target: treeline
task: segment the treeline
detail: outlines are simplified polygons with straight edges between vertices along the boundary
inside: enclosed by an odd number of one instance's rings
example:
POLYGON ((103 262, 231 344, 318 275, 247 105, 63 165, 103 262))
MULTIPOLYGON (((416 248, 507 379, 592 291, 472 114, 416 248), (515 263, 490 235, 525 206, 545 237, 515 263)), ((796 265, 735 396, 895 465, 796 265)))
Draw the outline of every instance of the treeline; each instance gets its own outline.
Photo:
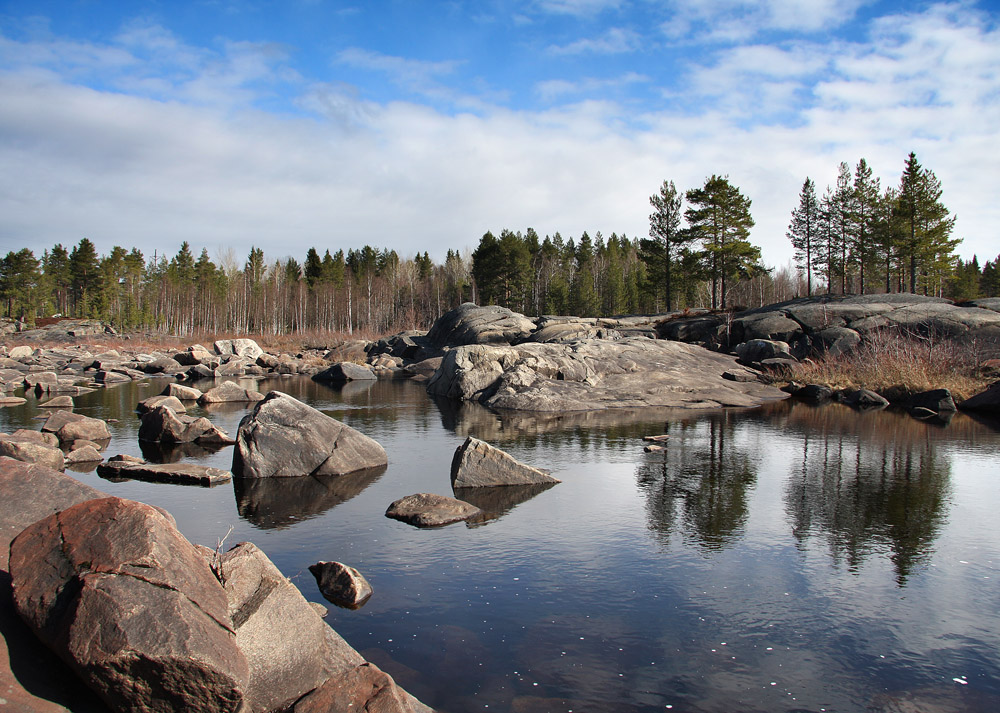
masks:
POLYGON ((805 276, 807 295, 816 287, 825 287, 826 293, 859 294, 874 292, 907 292, 954 297, 956 271, 959 261, 954 252, 960 240, 951 237, 955 219, 941 201, 942 184, 932 171, 921 166, 912 151, 906 160, 899 184, 882 189, 865 159, 860 159, 853 172, 846 162, 839 164, 835 187, 827 186, 822 198, 817 198, 815 183, 807 176, 801 190, 797 208, 793 211, 787 234, 795 250, 796 263, 805 276))

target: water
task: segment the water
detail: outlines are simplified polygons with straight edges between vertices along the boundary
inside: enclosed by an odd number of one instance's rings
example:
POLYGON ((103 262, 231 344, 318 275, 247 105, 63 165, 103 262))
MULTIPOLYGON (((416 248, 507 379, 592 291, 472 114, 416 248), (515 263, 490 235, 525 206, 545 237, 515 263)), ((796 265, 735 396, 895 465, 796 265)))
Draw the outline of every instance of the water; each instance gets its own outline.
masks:
MULTIPOLYGON (((102 479, 90 471, 75 476, 109 493, 160 505, 173 513, 186 537, 209 546, 254 540, 311 601, 323 601, 307 566, 319 560, 341 560, 363 571, 376 593, 358 612, 331 607, 328 620, 349 642, 429 705, 443 711, 934 711, 1000 711, 1000 543, 995 514, 1000 504, 1000 426, 957 415, 948 425, 888 412, 859 414, 835 404, 819 408, 787 402, 747 411, 501 417, 474 405, 431 401, 417 383, 385 381, 336 389, 294 376, 259 384, 258 388, 284 390, 377 439, 390 455, 386 470, 336 478, 271 481, 206 488, 102 479), (549 469, 564 482, 541 492, 509 490, 482 502, 491 514, 473 523, 423 531, 383 516, 391 500, 420 491, 450 495, 449 469, 453 453, 468 434, 482 437, 529 464, 549 469), (670 433, 665 453, 643 454, 642 435, 670 433)), ((151 459, 188 459, 228 469, 233 449, 139 450, 134 403, 163 389, 163 380, 119 386, 78 397, 78 412, 114 420, 108 453, 144 454, 151 459)), ((38 426, 36 400, 23 407, 0 410, 0 430, 38 426)), ((193 408, 234 435, 245 405, 227 405, 210 410, 193 408)))

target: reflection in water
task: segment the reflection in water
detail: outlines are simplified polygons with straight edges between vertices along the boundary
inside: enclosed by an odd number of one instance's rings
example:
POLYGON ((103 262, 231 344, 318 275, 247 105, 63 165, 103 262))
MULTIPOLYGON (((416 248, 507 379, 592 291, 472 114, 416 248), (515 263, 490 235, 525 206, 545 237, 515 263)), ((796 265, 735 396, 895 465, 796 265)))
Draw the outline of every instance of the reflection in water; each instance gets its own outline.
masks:
POLYGON ((834 561, 856 572, 869 554, 886 551, 894 565, 898 586, 904 586, 911 571, 929 558, 933 542, 944 524, 950 487, 950 464, 938 447, 940 427, 889 412, 856 413, 835 405, 822 408, 794 408, 783 415, 786 431, 799 432, 800 459, 787 484, 785 502, 793 533, 801 547, 812 536, 825 536, 834 561))
POLYGON ((734 434, 739 420, 732 412, 716 412, 696 421, 683 421, 673 425, 665 451, 650 456, 636 471, 637 482, 646 499, 648 526, 666 544, 672 532, 680 529, 706 550, 718 550, 738 539, 747 518, 747 495, 756 482, 757 466, 748 452, 735 443, 734 434))
POLYGON ((172 443, 145 441, 139 440, 138 444, 143 458, 152 463, 178 463, 185 459, 204 459, 229 446, 221 444, 203 444, 191 442, 183 443, 172 443))
POLYGON ((383 466, 344 475, 326 476, 306 476, 282 478, 235 478, 233 482, 239 515, 261 529, 282 529, 300 521, 316 517, 358 495, 379 478, 387 468, 383 466))
POLYGON ((481 509, 482 513, 466 520, 466 525, 470 527, 481 525, 487 522, 498 519, 518 505, 542 493, 555 485, 555 483, 542 483, 540 484, 512 485, 493 487, 461 487, 453 489, 455 498, 469 503, 481 509))

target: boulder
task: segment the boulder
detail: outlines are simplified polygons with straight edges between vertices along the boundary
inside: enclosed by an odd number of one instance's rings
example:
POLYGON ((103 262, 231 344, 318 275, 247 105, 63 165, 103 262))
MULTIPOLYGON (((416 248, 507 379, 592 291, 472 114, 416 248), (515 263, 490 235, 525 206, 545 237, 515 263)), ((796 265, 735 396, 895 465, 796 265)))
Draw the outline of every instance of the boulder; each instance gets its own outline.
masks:
POLYGON ((387 465, 387 455, 381 445, 367 436, 282 392, 272 390, 239 424, 232 470, 235 475, 252 478, 312 475, 337 475, 387 465))
POLYGON ((262 400, 264 395, 254 390, 245 388, 240 386, 235 382, 227 381, 207 391, 198 399, 198 403, 203 405, 206 404, 232 402, 253 402, 262 400))
POLYGON ((243 339, 220 340, 215 342, 213 346, 217 354, 222 355, 235 355, 246 359, 252 363, 263 353, 263 349, 252 339, 243 338, 243 339))
POLYGON ((226 361, 215 368, 213 375, 218 378, 238 376, 245 376, 248 372, 248 368, 252 363, 242 357, 233 356, 226 358, 226 361))
POLYGON ((181 401, 197 401, 202 395, 202 391, 193 387, 186 386, 175 383, 170 383, 160 395, 174 397, 181 401))
POLYGON ((0 407, 5 407, 16 406, 25 404, 27 400, 21 397, 3 396, 5 397, 0 397, 0 407))
MULTIPOLYGON (((249 682, 246 687, 248 702, 252 711, 283 711, 305 694, 326 682, 363 664, 365 660, 321 619, 294 585, 290 583, 260 549, 250 543, 241 543, 223 555, 217 565, 228 601, 228 613, 236 634, 236 645, 249 663, 249 682)), ((348 706, 339 710, 366 710, 360 706, 348 706)))
POLYGON ((765 359, 780 358, 792 359, 791 351, 787 342, 763 339, 754 339, 735 346, 735 351, 740 362, 744 364, 758 364, 765 359))
POLYGON ((992 384, 988 389, 961 402, 958 406, 961 410, 978 412, 990 414, 1000 414, 1000 381, 992 384))
POLYGON ((81 439, 93 441, 102 441, 110 438, 111 434, 105 421, 64 410, 60 410, 54 413, 46 420, 41 429, 44 432, 50 432, 55 434, 61 443, 81 439))
POLYGON ((187 350, 174 354, 173 359, 182 366, 193 366, 199 364, 206 364, 214 361, 218 363, 218 355, 208 350, 203 346, 199 344, 189 346, 187 350))
POLYGON ((831 327, 818 331, 815 336, 824 353, 830 356, 840 356, 851 352, 861 343, 861 336, 857 331, 843 327, 831 327))
POLYGON ((889 401, 880 395, 872 391, 865 389, 842 390, 837 396, 838 400, 849 406, 860 410, 885 408, 889 405, 889 401))
POLYGON ((312 379, 316 381, 333 382, 342 382, 359 380, 375 380, 377 377, 373 371, 369 366, 357 364, 349 362, 336 362, 326 369, 312 376, 312 379))
POLYGON ((53 433, 39 431, 35 431, 30 429, 18 429, 13 432, 12 436, 22 440, 29 440, 46 445, 59 448, 60 444, 58 437, 53 433))
MULTIPOLYGON (((97 471, 102 477, 125 478, 147 481, 210 486, 231 481, 232 473, 222 469, 191 463, 160 463, 156 464, 123 460, 120 455, 117 459, 113 458, 97 467, 97 471)), ((102 459, 98 453, 98 460, 102 459)))
POLYGON ((177 530, 174 521, 162 511, 144 504, 112 497, 80 503, 28 526, 10 545, 10 566, 15 606, 21 618, 115 710, 242 711, 250 668, 238 647, 228 611, 226 595, 205 559, 177 530))
POLYGON ((453 488, 486 487, 537 484, 551 484, 561 482, 543 471, 518 461, 505 452, 469 435, 466 440, 455 452, 451 467, 451 480, 453 488))
POLYGON ((62 470, 64 466, 64 454, 59 448, 39 442, 35 439, 22 437, 14 435, 0 434, 0 455, 27 463, 33 463, 56 470, 62 470))
POLYGON ((66 454, 64 461, 66 465, 74 465, 81 464, 98 463, 103 460, 103 456, 96 446, 86 445, 72 450, 66 454))
POLYGON ((142 370, 148 374, 174 374, 179 373, 185 370, 185 366, 182 366, 181 363, 173 358, 161 355, 142 365, 142 370))
MULTIPOLYGON (((129 382, 133 380, 129 374, 116 371, 99 370, 94 376, 96 382, 104 384, 105 386, 129 382)), ((137 372, 136 378, 143 378, 141 372, 137 372)))
POLYGON ((177 398, 173 396, 162 395, 153 396, 139 402, 136 407, 136 411, 141 414, 147 413, 158 406, 163 406, 172 410, 176 413, 186 413, 186 406, 177 398))
POLYGON ((956 411, 956 406, 952 396, 948 389, 937 389, 911 395, 906 401, 906 406, 911 409, 926 409, 936 414, 944 412, 952 412, 956 411))
POLYGON ((351 609, 357 609, 364 605, 373 594, 373 590, 370 584, 358 570, 340 562, 332 562, 322 561, 309 566, 309 569, 316 579, 320 591, 327 600, 340 607, 351 609))
POLYGON ((206 418, 179 414, 165 406, 157 406, 150 411, 141 415, 141 423, 138 433, 139 441, 174 443, 202 442, 211 443, 231 443, 227 433, 216 427, 206 418))
POLYGON ((800 400, 815 403, 819 403, 830 400, 833 396, 834 392, 830 387, 819 384, 808 384, 796 390, 792 396, 800 400))
POLYGON ((26 390, 33 388, 40 393, 55 389, 58 385, 58 376, 53 372, 48 371, 44 372, 38 372, 30 373, 24 376, 24 385, 26 390))
POLYGON ((800 323, 780 313, 751 311, 743 313, 732 321, 731 328, 731 341, 744 342, 754 340, 772 340, 784 342, 790 342, 803 334, 803 328, 800 323))
POLYGON ((525 316, 503 307, 493 306, 481 307, 472 303, 465 303, 441 316, 434 324, 426 336, 429 342, 438 347, 477 344, 513 344, 527 339, 535 328, 535 324, 525 316))
POLYGON ((470 503, 446 496, 424 493, 419 493, 395 500, 386 510, 386 516, 421 528, 441 526, 468 519, 481 513, 480 509, 470 503))
POLYGON ((34 352, 34 348, 24 345, 15 346, 10 349, 7 355, 10 359, 18 360, 28 358, 32 356, 34 352))
POLYGON ((46 408, 67 409, 72 410, 74 407, 74 403, 72 397, 67 395, 57 396, 42 403, 38 404, 39 408, 46 408))

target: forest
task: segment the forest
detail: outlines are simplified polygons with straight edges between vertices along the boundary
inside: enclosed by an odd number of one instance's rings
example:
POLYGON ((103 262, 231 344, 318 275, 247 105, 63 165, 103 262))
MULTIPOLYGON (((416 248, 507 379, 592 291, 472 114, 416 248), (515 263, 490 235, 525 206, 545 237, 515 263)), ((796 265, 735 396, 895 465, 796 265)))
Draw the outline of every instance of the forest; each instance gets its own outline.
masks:
POLYGON ((711 175, 702 186, 681 192, 668 179, 650 199, 649 235, 641 238, 598 232, 565 238, 559 232, 541 237, 532 229, 483 234, 474 250, 448 251, 443 263, 437 263, 425 252, 402 258, 394 251, 370 246, 332 252, 309 248, 301 263, 291 256, 271 261, 255 246, 244 259, 227 250, 212 259, 204 247, 197 256, 186 241, 173 257, 115 246, 107 255, 100 255, 87 237, 70 249, 58 243, 38 257, 26 247, 0 259, 0 316, 32 324, 38 317, 63 316, 102 319, 122 331, 145 331, 184 336, 195 334, 383 334, 410 328, 427 328, 439 315, 465 301, 505 306, 529 315, 566 314, 589 317, 657 313, 690 308, 739 309, 820 293, 920 292, 959 300, 1000 295, 1000 256, 980 265, 976 256, 965 263, 955 255, 954 219, 941 201, 941 182, 910 153, 898 186, 882 189, 864 158, 853 169, 841 162, 835 184, 817 198, 814 181, 806 177, 786 233, 795 251, 795 267, 769 268, 760 263, 761 250, 750 242, 751 202, 727 177, 711 175))

